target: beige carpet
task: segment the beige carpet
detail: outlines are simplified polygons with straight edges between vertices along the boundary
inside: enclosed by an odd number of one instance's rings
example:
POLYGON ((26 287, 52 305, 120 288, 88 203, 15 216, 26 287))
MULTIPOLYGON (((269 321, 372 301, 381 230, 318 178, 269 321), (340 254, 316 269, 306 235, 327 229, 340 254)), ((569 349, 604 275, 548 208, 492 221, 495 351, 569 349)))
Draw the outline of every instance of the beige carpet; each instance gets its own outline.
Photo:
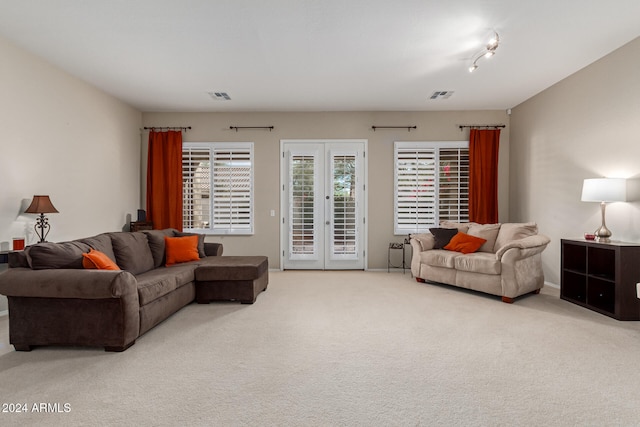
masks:
POLYGON ((408 274, 379 272, 272 272, 269 289, 260 295, 254 305, 219 303, 186 307, 142 337, 125 353, 106 353, 99 349, 65 348, 38 348, 29 353, 14 352, 8 343, 8 318, 0 319, 0 402, 26 404, 28 413, 0 413, 0 425, 24 425, 284 426, 337 426, 528 425, 640 425, 640 322, 619 322, 558 299, 558 290, 546 287, 540 295, 522 297, 510 306, 497 298, 443 286, 416 283, 408 274), (54 413, 33 412, 33 404, 47 403, 54 413))

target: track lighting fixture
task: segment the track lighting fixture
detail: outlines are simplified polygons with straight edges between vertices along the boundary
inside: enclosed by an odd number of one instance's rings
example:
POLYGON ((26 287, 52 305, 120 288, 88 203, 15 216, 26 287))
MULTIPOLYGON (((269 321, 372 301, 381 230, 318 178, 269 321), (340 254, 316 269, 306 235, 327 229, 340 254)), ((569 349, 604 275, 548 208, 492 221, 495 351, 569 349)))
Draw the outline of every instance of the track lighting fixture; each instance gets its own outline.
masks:
POLYGON ((490 39, 483 50, 474 56, 474 59, 471 66, 469 68, 469 72, 475 71, 478 67, 477 61, 483 58, 490 58, 495 55, 495 52, 499 45, 500 40, 499 39, 499 35, 494 31, 494 36, 490 39))

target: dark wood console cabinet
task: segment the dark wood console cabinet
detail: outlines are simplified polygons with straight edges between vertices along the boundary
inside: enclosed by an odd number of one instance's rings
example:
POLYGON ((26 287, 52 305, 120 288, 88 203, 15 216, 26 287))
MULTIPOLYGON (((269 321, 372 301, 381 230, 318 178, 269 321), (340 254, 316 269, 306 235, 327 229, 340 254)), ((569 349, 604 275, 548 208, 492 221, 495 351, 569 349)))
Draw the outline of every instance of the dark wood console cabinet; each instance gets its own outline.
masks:
POLYGON ((617 242, 605 243, 592 241, 561 239, 561 299, 566 300, 619 320, 640 320, 640 299, 637 298, 636 283, 640 282, 640 244, 617 242))

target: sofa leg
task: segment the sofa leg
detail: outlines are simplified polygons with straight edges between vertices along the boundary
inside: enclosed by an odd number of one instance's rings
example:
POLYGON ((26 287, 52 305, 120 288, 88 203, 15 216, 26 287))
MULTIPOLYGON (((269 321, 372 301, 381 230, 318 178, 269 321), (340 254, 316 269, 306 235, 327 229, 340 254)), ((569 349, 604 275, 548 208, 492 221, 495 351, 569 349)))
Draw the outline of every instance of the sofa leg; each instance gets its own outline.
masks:
POLYGON ((34 348, 30 345, 24 344, 13 344, 16 351, 30 351, 34 348))
POLYGON ((540 294, 541 290, 542 289, 537 289, 531 292, 533 294, 540 294))
POLYGON ((502 301, 505 303, 509 303, 509 304, 513 303, 514 299, 509 297, 503 296, 502 297, 502 301))
POLYGON ((105 346, 104 348, 106 352, 122 352, 126 350, 134 344, 135 344, 135 340, 133 340, 133 341, 124 346, 105 346))
POLYGON ((426 281, 424 279, 417 277, 415 278, 417 282, 421 283, 425 283, 426 281))

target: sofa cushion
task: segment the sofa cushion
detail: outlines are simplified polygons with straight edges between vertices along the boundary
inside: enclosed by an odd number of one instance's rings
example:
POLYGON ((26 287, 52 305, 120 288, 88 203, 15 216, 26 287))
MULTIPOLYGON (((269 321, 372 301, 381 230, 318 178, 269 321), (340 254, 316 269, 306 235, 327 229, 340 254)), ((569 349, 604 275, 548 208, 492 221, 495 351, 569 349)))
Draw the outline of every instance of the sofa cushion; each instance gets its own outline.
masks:
POLYGON ((117 264, 106 255, 102 252, 98 251, 94 249, 90 249, 89 253, 82 253, 83 258, 82 263, 84 268, 87 269, 112 270, 120 270, 117 264))
POLYGON ((166 261, 165 255, 166 251, 165 242, 164 237, 172 237, 177 230, 170 228, 169 229, 159 230, 148 230, 142 231, 147 237, 150 250, 151 250, 154 261, 154 267, 156 268, 164 265, 166 261))
POLYGON ((140 306, 145 305, 165 295, 186 284, 194 281, 194 271, 196 266, 192 264, 190 265, 186 264, 173 267, 170 269, 163 267, 151 270, 136 276, 140 306))
POLYGON ((538 228, 536 222, 529 222, 527 223, 506 223, 502 225, 496 239, 494 247, 494 252, 497 252, 502 247, 510 242, 534 235, 538 235, 538 228))
POLYGON ((82 269, 82 254, 90 250, 89 246, 83 243, 75 241, 56 243, 48 242, 40 243, 30 246, 27 250, 27 256, 31 269, 57 269, 61 268, 68 269, 82 269))
POLYGON ((198 243, 197 250, 198 248, 199 257, 202 258, 206 257, 207 255, 204 248, 205 235, 203 234, 192 233, 182 232, 175 230, 174 232, 174 236, 177 237, 193 236, 194 235, 198 236, 198 243))
POLYGON ((200 282, 221 281, 251 281, 261 277, 268 272, 268 258, 265 256, 217 256, 213 257, 209 257, 198 263, 200 267, 196 269, 195 274, 196 280, 200 282))
POLYGON ((467 233, 472 236, 479 237, 484 239, 487 241, 477 250, 481 252, 485 252, 494 253, 494 248, 496 239, 502 224, 471 224, 467 233))
POLYGON ((466 254, 476 252, 486 241, 485 239, 478 237, 469 235, 465 233, 458 232, 444 248, 445 250, 460 252, 466 254))
POLYGON ((79 239, 77 241, 88 245, 90 248, 103 253, 108 256, 111 260, 115 262, 116 260, 113 250, 112 242, 109 233, 104 233, 99 235, 87 238, 79 239))
POLYGON ((430 228, 429 230, 434 238, 434 249, 441 249, 448 244, 453 237, 459 231, 455 228, 430 228))
POLYGON ((146 235, 142 232, 116 232, 110 234, 114 252, 116 258, 116 262, 122 270, 128 271, 135 275, 148 271, 154 268, 154 260, 148 242, 146 235))
POLYGON ((455 266, 456 270, 487 274, 501 274, 501 261, 494 255, 496 254, 481 252, 474 253, 461 256, 455 258, 455 266))
POLYGON ((459 223, 448 221, 441 221, 440 223, 440 227, 447 228, 456 228, 459 232, 466 233, 467 233, 470 226, 476 224, 474 223, 459 223))
POLYGON ((421 263, 434 267, 455 268, 455 258, 462 255, 461 253, 452 251, 442 250, 431 250, 420 253, 421 263))
POLYGON ((166 257, 166 267, 181 263, 192 261, 196 261, 200 259, 198 251, 198 235, 189 235, 191 236, 177 237, 165 237, 166 257))

